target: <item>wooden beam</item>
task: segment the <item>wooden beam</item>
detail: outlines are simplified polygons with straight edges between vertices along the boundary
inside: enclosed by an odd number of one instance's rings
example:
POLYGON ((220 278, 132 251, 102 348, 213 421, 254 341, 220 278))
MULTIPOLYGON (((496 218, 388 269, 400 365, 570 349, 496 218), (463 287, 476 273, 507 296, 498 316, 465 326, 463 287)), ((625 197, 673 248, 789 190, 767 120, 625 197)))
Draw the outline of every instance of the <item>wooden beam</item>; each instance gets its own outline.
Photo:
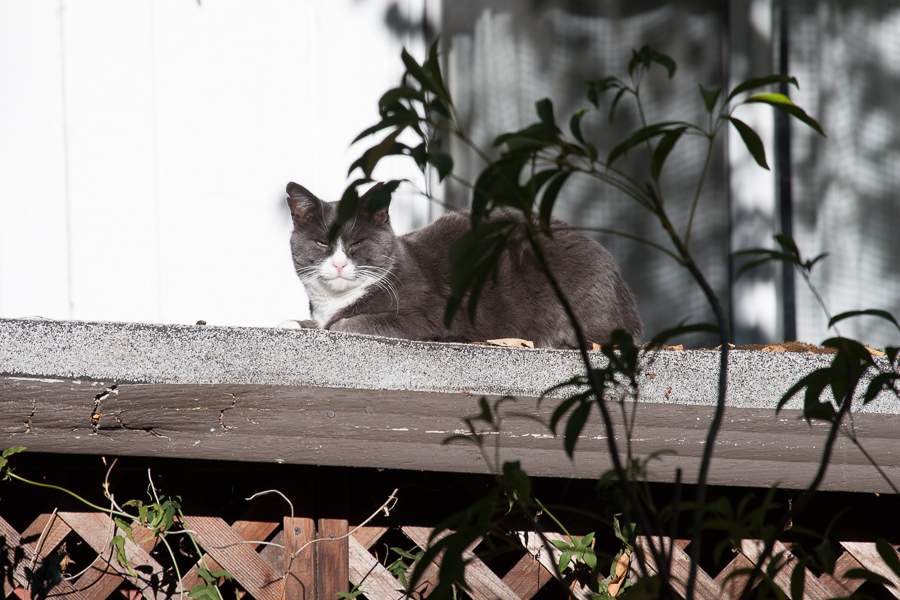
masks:
POLYGON ((286 470, 280 483, 281 488, 287 496, 291 504, 284 507, 283 526, 285 548, 283 553, 284 567, 284 598, 295 598, 299 600, 316 600, 316 559, 317 545, 313 543, 317 536, 316 522, 313 516, 313 503, 315 491, 314 480, 308 473, 298 474, 286 470))
POLYGON ((318 511, 320 515, 317 525, 317 538, 323 541, 318 542, 316 562, 316 600, 333 600, 340 592, 349 592, 349 533, 348 520, 347 475, 343 471, 329 476, 316 479, 316 492, 318 496, 318 511))
MULTIPOLYGON (((23 445, 31 451, 55 453, 109 454, 479 473, 488 472, 481 453, 469 443, 442 444, 446 438, 464 429, 460 417, 477 413, 479 397, 463 394, 235 384, 122 384, 99 404, 98 426, 91 426, 96 400, 112 382, 0 377, 0 447, 23 445)), ((768 486, 779 481, 782 488, 803 488, 810 482, 820 459, 826 424, 803 422, 798 411, 728 407, 717 443, 709 483, 715 485, 768 486)), ((610 467, 606 435, 598 420, 590 422, 579 441, 574 462, 562 450, 562 442, 537 421, 507 415, 502 433, 493 439, 501 448, 501 460, 519 460, 532 476, 594 478, 610 467)), ((712 412, 711 407, 639 402, 632 445, 637 457, 663 450, 676 451, 648 463, 650 481, 672 481, 676 467, 693 473, 699 465, 712 412)), ((888 492, 888 486, 857 448, 842 435, 835 448, 823 490, 888 492)), ((900 429, 900 415, 856 414, 851 424, 869 452, 893 480, 900 480, 900 467, 895 464, 896 431, 900 429)), ((523 398, 505 410, 531 414, 546 421, 558 401, 548 398, 538 408, 534 398, 523 398)), ((617 439, 624 448, 620 411, 614 411, 617 439)))

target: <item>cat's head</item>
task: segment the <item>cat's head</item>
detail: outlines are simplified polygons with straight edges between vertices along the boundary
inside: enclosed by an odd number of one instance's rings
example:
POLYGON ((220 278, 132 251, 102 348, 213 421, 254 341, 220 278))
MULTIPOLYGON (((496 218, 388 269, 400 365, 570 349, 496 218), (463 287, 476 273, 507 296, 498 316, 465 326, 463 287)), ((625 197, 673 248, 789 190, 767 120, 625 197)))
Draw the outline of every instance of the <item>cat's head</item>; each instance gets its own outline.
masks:
POLYGON ((291 248, 296 271, 314 302, 313 295, 337 296, 359 292, 386 279, 394 265, 396 237, 391 227, 388 213, 389 203, 379 207, 370 212, 370 201, 379 188, 375 187, 361 197, 355 216, 342 226, 333 240, 329 240, 329 232, 337 218, 338 202, 324 202, 300 185, 292 182, 287 185, 287 200, 292 216, 294 228, 291 238, 291 248))

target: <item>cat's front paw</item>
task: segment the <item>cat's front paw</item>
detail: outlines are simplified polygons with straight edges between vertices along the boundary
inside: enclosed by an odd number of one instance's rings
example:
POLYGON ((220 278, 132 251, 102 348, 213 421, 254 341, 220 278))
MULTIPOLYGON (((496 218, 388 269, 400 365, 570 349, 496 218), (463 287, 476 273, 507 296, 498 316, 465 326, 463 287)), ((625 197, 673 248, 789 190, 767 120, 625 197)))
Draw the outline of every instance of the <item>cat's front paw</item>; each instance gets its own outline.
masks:
POLYGON ((301 329, 310 328, 314 329, 319 327, 316 322, 312 320, 305 320, 301 321, 295 320, 286 320, 279 324, 278 328, 301 329))

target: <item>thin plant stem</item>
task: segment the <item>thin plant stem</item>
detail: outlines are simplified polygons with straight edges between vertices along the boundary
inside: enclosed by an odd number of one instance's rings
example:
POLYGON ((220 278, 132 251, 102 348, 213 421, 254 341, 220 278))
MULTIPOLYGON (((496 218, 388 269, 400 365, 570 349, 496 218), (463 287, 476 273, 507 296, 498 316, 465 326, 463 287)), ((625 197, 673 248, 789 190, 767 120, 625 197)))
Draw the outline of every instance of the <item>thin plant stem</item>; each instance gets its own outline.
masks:
MULTIPOLYGON (((529 243, 537 257, 542 270, 550 283, 557 298, 560 302, 575 333, 581 359, 586 368, 588 382, 595 397, 607 434, 607 444, 614 469, 623 491, 636 511, 636 517, 643 528, 649 530, 649 520, 629 481, 628 475, 619 457, 612 419, 603 397, 602 389, 590 361, 584 331, 558 281, 552 273, 542 248, 534 234, 530 225, 525 228, 529 243)), ((656 564, 664 564, 663 556, 658 555, 651 543, 651 551, 656 564)), ((668 590, 668 573, 660 574, 664 584, 663 589, 668 590)))
POLYGON ((708 139, 708 146, 705 161, 693 200, 691 206, 688 222, 684 238, 684 244, 686 248, 690 248, 690 242, 692 230, 696 209, 698 205, 702 190, 704 186, 712 160, 715 140, 714 135, 710 135, 708 139))
POLYGON ((57 490, 68 494, 81 502, 87 506, 96 510, 112 515, 123 517, 134 520, 134 516, 127 513, 101 507, 88 501, 80 496, 69 490, 55 485, 42 483, 29 480, 18 475, 8 470, 7 475, 24 483, 40 487, 57 490))

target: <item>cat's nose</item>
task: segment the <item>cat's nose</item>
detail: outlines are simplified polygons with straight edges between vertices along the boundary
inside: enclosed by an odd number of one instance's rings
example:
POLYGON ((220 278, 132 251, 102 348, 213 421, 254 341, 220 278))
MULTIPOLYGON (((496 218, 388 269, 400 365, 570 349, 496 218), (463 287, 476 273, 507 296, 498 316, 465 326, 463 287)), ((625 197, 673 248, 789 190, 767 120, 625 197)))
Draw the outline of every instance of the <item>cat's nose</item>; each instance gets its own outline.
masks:
POLYGON ((340 275, 343 268, 345 268, 348 264, 348 260, 344 255, 336 255, 332 257, 332 264, 337 271, 338 275, 340 275))

